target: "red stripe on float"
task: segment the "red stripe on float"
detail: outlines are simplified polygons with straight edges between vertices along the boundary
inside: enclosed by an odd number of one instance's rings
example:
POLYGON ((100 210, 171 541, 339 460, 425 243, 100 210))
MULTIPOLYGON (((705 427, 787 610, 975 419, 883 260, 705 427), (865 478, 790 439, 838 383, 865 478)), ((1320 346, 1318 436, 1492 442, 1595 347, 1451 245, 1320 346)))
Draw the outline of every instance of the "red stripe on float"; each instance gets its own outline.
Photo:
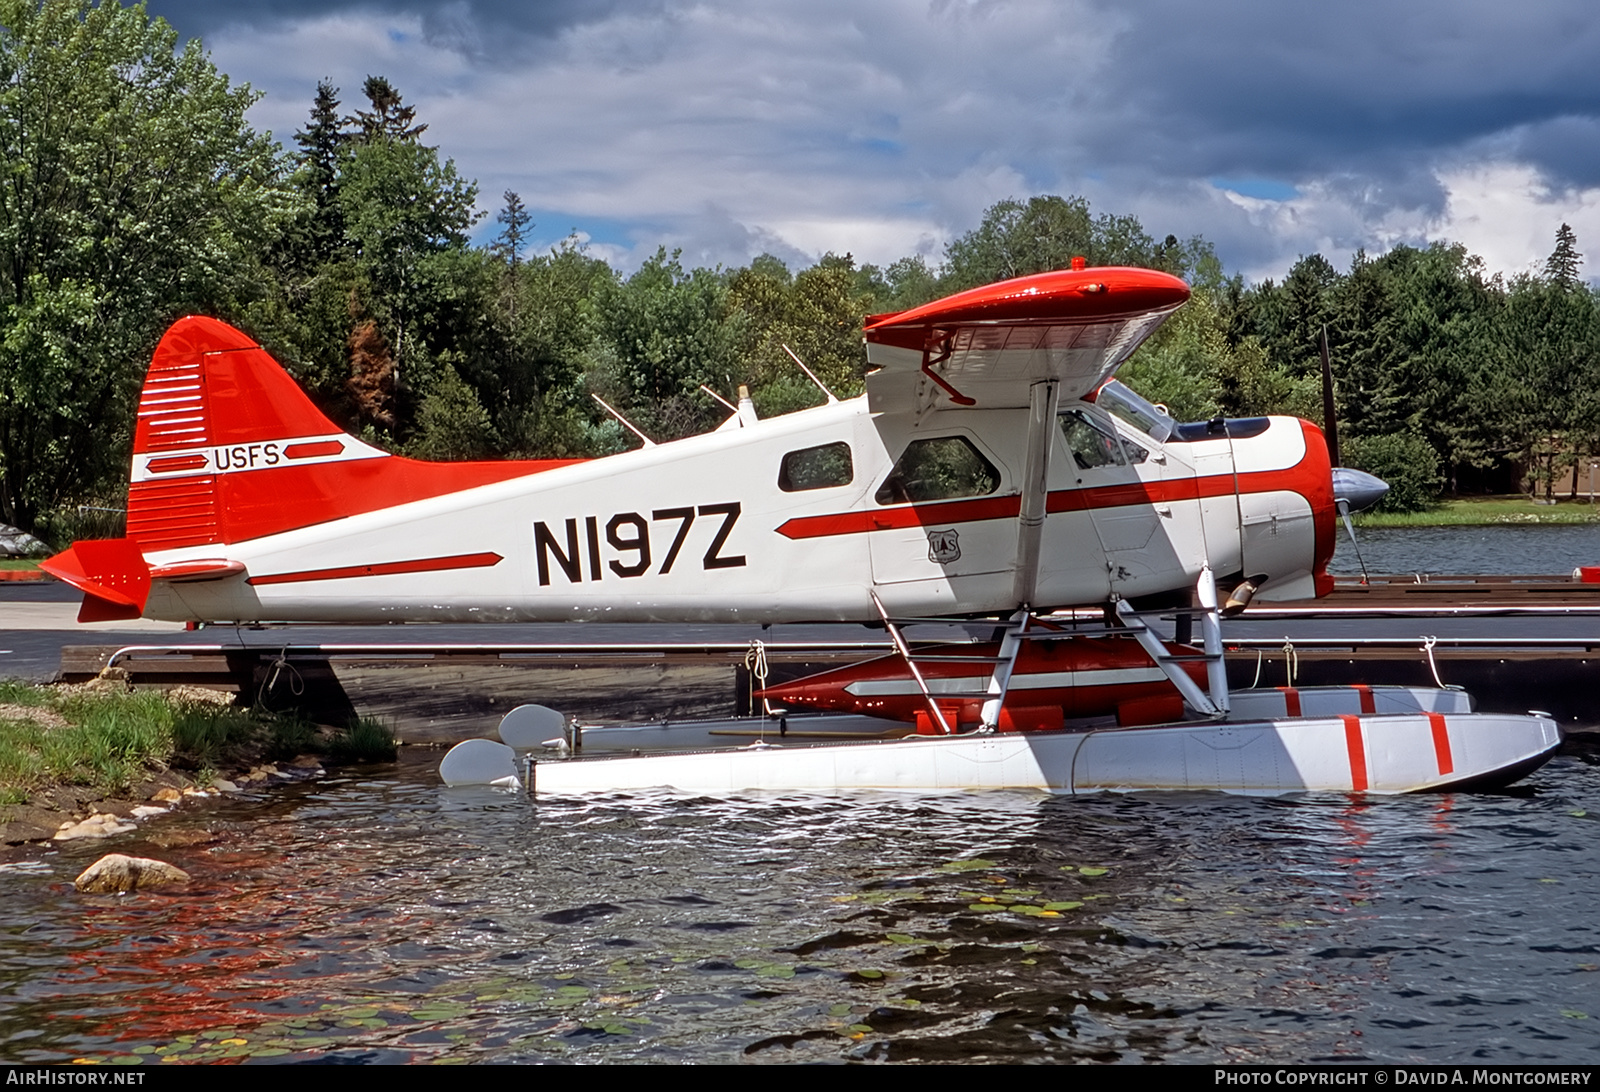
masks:
POLYGON ((1285 701, 1285 715, 1289 717, 1298 717, 1302 716, 1300 697, 1297 688, 1289 687, 1279 688, 1284 695, 1285 701))
POLYGON ((1347 750, 1351 771, 1352 791, 1363 792, 1368 789, 1368 775, 1363 736, 1359 717, 1346 715, 1340 718, 1344 723, 1347 750))
POLYGON ((1445 715, 1438 713, 1428 713, 1438 772, 1442 776, 1453 772, 1453 760, 1445 715))
POLYGON ((1360 710, 1362 714, 1376 714, 1375 700, 1370 686, 1357 684, 1353 687, 1359 696, 1360 710))
POLYGON ((487 552, 482 553, 415 560, 273 574, 251 577, 246 582, 252 585, 264 585, 352 578, 357 577, 399 574, 494 566, 502 560, 501 554, 487 552))

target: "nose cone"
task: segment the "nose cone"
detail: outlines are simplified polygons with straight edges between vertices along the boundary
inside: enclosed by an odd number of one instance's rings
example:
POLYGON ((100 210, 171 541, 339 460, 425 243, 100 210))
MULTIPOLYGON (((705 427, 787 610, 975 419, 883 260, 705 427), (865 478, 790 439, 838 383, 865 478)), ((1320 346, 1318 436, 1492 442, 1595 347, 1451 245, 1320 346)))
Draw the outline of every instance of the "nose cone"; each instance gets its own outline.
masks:
POLYGON ((1332 470, 1333 487, 1335 498, 1341 508, 1351 512, 1358 512, 1366 509, 1377 503, 1389 490, 1388 484, 1371 474, 1356 469, 1340 467, 1332 470))

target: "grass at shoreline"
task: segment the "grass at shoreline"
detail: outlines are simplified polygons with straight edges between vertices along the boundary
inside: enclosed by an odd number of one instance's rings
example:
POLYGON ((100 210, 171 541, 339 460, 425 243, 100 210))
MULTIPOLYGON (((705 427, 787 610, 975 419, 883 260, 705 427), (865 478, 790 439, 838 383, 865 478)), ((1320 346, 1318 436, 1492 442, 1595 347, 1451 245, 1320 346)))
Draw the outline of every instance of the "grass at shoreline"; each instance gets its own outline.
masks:
POLYGON ((15 558, 0 558, 0 571, 13 570, 27 571, 39 569, 39 559, 15 558))
POLYGON ((1580 524, 1600 522, 1600 508, 1590 504, 1587 498, 1575 502, 1563 500, 1554 505, 1539 505, 1524 496, 1443 500, 1425 511, 1410 513, 1366 513, 1355 515, 1354 520, 1359 527, 1388 528, 1497 525, 1580 524))
POLYGON ((393 733, 382 723, 367 721, 328 738, 314 725, 298 717, 216 705, 172 702, 162 691, 92 691, 77 687, 46 687, 17 682, 0 682, 0 806, 21 804, 57 785, 81 786, 108 797, 127 791, 153 769, 170 768, 199 771, 288 759, 304 753, 327 752, 332 761, 351 762, 392 759, 396 751, 393 733))

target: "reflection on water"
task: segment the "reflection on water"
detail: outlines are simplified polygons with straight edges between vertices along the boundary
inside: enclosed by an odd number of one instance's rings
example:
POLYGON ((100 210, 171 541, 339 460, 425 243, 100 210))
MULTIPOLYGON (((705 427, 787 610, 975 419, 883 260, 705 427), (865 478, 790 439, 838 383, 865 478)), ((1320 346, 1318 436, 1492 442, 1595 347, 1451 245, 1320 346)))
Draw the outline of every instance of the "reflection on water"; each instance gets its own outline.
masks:
MULTIPOLYGON (((1600 524, 1564 525, 1403 528, 1356 528, 1361 552, 1370 573, 1529 574, 1570 574, 1577 566, 1600 565, 1600 524)), ((1343 575, 1358 575, 1362 570, 1345 530, 1340 526, 1336 551, 1328 571, 1343 575)))
POLYGON ((1600 808, 1596 769, 1564 757, 1540 772, 1526 795, 1419 797, 1363 802, 1335 795, 1277 801, 1180 794, 1054 799, 1019 793, 719 799, 648 795, 566 803, 439 786, 426 753, 405 765, 170 817, 135 836, 215 838, 167 851, 123 838, 113 848, 165 857, 196 876, 187 890, 116 898, 76 896, 70 877, 107 847, 70 844, 37 864, 0 871, 6 909, 0 934, 0 1057, 13 1062, 75 1059, 463 1061, 1140 1060, 1589 1061, 1600 1047, 1600 939, 1593 918, 1600 877, 1592 862, 1600 808))

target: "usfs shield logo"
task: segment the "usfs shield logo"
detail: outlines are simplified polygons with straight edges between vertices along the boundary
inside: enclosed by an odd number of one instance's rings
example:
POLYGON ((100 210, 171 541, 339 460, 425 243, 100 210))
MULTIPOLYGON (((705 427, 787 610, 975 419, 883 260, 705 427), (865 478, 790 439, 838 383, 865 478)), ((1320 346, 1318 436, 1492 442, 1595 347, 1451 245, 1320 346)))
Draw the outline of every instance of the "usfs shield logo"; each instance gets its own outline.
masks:
POLYGON ((947 530, 933 530, 928 532, 929 560, 934 563, 945 564, 957 561, 961 556, 958 532, 952 528, 947 530))

